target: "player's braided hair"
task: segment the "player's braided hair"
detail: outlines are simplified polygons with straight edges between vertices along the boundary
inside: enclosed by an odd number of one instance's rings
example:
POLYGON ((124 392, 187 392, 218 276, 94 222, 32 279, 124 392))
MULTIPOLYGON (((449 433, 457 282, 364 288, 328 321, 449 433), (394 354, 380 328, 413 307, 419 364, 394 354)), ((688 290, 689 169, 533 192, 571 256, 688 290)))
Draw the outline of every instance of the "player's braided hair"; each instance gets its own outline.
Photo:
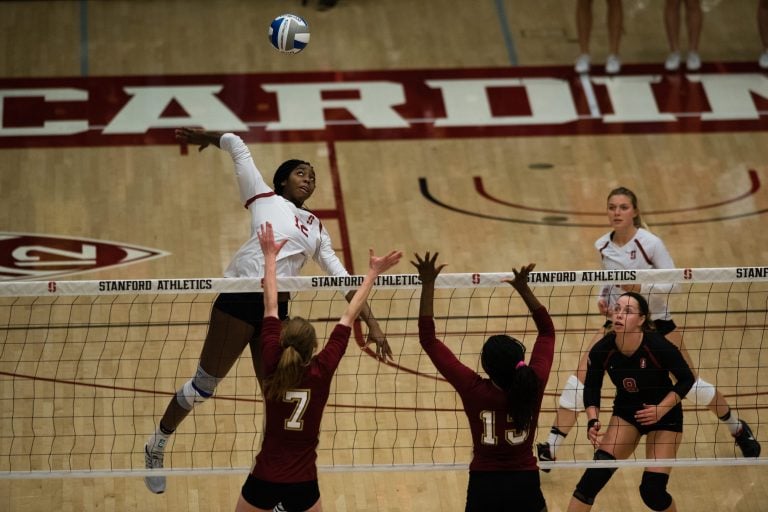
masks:
POLYGON ((525 346, 519 341, 509 335, 495 335, 488 338, 483 347, 481 355, 481 365, 493 382, 505 392, 507 399, 508 412, 517 430, 524 431, 528 430, 532 423, 534 410, 539 394, 539 382, 533 370, 524 364, 525 358, 525 346))

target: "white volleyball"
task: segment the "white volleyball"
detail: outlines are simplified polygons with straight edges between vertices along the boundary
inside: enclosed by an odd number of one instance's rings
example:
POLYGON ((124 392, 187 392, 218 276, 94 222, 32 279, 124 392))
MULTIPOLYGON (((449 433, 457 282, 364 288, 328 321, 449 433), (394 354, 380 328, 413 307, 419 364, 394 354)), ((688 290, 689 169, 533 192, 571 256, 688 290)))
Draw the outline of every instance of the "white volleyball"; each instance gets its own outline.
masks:
POLYGON ((293 14, 284 14, 275 18, 270 24, 268 33, 270 42, 274 48, 284 53, 297 53, 303 50, 309 42, 310 37, 309 24, 302 18, 293 14))

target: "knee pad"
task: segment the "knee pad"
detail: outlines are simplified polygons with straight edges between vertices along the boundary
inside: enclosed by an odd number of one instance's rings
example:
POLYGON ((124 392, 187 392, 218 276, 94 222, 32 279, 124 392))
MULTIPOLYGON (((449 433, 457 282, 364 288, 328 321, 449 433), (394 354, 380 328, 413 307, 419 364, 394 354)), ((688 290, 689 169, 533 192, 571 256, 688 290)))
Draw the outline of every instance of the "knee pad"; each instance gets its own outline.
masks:
POLYGON ((570 375, 560 396, 559 401, 559 406, 563 408, 576 412, 583 412, 585 409, 583 399, 584 386, 575 375, 570 375))
POLYGON ((700 378, 698 378, 688 393, 685 398, 697 405, 707 406, 711 403, 715 396, 716 390, 714 386, 700 378))
POLYGON ((196 405, 203 402, 212 396, 218 384, 222 379, 210 375, 206 372, 198 365, 195 376, 189 380, 177 391, 176 398, 180 406, 187 410, 191 410, 196 405))
MULTIPOLYGON (((582 502, 588 505, 592 505, 596 496, 608 482, 617 468, 591 468, 586 470, 576 487, 573 496, 582 502)), ((595 453, 594 460, 616 460, 614 456, 602 450, 598 449, 595 453)))
POLYGON ((670 507, 673 500, 671 495, 667 492, 666 488, 669 478, 669 474, 645 471, 643 474, 641 484, 639 488, 641 497, 646 506, 655 511, 663 511, 670 507))

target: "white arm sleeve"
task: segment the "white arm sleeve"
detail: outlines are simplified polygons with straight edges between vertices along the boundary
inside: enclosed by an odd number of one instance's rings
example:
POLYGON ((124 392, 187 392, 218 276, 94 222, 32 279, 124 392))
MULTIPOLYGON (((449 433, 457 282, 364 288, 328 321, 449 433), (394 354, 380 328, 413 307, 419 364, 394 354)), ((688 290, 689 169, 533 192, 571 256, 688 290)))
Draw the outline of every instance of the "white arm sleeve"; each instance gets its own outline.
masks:
POLYGON ((326 230, 323 228, 320 236, 320 246, 317 252, 313 258, 320 266, 326 274, 333 276, 345 276, 349 274, 337 256, 332 246, 332 241, 326 230))
MULTIPOLYGON (((657 238, 650 256, 652 264, 652 268, 657 269, 672 269, 676 268, 673 259, 661 239, 657 238)), ((645 284, 641 286, 641 293, 646 295, 652 292, 655 293, 665 294, 670 292, 675 288, 675 284, 667 284, 660 283, 656 284, 645 284)))
POLYGON ((227 151, 230 155, 233 161, 235 174, 237 178, 240 192, 240 198, 243 205, 247 205, 248 201, 257 195, 267 193, 273 190, 267 185, 255 164, 248 148, 240 137, 231 133, 226 133, 221 137, 219 142, 221 149, 227 151))

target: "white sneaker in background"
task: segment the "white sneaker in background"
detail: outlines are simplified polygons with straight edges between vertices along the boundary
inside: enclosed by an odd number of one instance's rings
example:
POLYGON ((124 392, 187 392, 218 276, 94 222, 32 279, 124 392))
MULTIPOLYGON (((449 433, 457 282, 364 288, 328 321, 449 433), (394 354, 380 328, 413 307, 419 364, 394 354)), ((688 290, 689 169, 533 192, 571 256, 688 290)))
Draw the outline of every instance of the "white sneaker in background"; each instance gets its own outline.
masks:
POLYGON ((680 65, 681 59, 679 52, 671 52, 667 57, 665 63, 665 69, 668 71, 674 71, 678 70, 680 65))
POLYGON ((584 73, 589 73, 591 65, 590 62, 590 54, 581 54, 577 59, 574 68, 576 72, 581 74, 584 73))
POLYGON ((761 55, 758 61, 759 66, 764 69, 768 69, 768 50, 765 50, 761 55))
POLYGON ((698 71, 701 67, 701 58, 697 52, 692 51, 687 54, 686 66, 687 70, 692 71, 698 71))
POLYGON ((605 68, 606 73, 611 74, 616 74, 620 72, 621 68, 621 61, 618 55, 612 54, 608 56, 606 61, 605 68))

